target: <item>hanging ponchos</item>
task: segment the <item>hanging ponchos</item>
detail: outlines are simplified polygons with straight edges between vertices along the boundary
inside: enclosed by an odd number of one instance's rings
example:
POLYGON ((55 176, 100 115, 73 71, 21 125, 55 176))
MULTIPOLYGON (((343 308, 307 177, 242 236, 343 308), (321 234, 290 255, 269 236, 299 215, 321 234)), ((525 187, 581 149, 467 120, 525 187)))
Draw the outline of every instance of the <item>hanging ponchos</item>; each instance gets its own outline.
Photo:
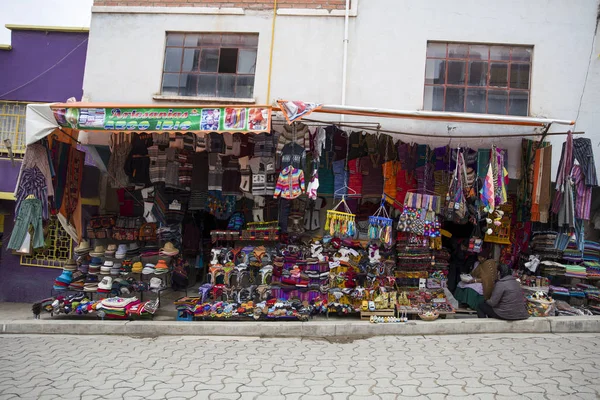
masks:
POLYGON ((549 218, 550 199, 550 188, 551 162, 552 146, 548 146, 546 147, 538 148, 536 151, 534 166, 533 183, 533 189, 531 199, 531 221, 538 222, 547 223, 549 218))

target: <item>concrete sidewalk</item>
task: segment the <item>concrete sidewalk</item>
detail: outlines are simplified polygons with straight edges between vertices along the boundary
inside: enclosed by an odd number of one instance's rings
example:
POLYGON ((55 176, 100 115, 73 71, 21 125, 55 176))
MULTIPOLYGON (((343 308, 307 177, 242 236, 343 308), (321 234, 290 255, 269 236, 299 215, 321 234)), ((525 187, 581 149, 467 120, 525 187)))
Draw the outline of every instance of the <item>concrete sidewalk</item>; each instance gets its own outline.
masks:
POLYGON ((521 333, 600 333, 600 317, 561 317, 533 318, 523 321, 508 322, 490 319, 449 319, 430 322, 420 321, 410 321, 406 323, 377 324, 345 318, 316 318, 308 322, 235 322, 225 320, 221 322, 207 322, 197 321, 191 322, 175 321, 175 312, 169 307, 159 312, 152 321, 102 321, 93 316, 63 316, 51 317, 45 312, 40 320, 34 320, 30 308, 31 304, 15 303, 0 303, 0 334, 63 334, 92 335, 99 334, 156 337, 173 335, 182 336, 247 336, 251 337, 360 338, 385 335, 443 335, 521 333))

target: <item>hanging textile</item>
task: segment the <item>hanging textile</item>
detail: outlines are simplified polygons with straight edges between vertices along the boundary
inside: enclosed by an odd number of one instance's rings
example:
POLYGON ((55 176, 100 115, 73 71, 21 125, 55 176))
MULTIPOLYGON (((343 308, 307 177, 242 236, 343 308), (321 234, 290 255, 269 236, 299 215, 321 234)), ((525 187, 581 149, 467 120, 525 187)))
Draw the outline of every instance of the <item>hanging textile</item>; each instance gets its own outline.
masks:
POLYGON ((563 145, 560 161, 557 173, 556 184, 556 191, 552 206, 552 212, 558 215, 564 202, 564 198, 567 185, 568 176, 572 170, 573 162, 573 136, 571 131, 569 130, 566 141, 563 145))
POLYGON ((592 187, 586 184, 586 178, 584 175, 584 169, 579 165, 574 165, 572 172, 572 177, 574 186, 574 190, 576 194, 575 207, 575 217, 579 219, 588 220, 590 219, 590 214, 592 195, 592 187))
POLYGON ((552 146, 548 146, 537 149, 535 154, 533 181, 533 186, 531 202, 531 221, 536 222, 547 223, 549 218, 550 197, 551 161, 552 146))
POLYGON ((589 138, 578 138, 573 140, 573 154, 575 158, 581 166, 583 174, 585 178, 585 185, 590 186, 598 186, 596 171, 591 141, 589 138))
POLYGON ((69 155, 69 159, 67 175, 67 179, 63 201, 65 210, 65 216, 68 221, 70 221, 77 207, 81 192, 81 186, 83 175, 85 157, 85 153, 76 149, 75 147, 71 147, 69 155))

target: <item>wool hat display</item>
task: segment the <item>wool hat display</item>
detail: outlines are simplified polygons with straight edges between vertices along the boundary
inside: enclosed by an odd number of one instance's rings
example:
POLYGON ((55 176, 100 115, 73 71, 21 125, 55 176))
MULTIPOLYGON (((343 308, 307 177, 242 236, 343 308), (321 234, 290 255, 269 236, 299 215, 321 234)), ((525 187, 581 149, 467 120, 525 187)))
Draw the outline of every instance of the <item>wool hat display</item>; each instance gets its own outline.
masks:
POLYGON ((72 273, 71 271, 63 270, 63 271, 60 276, 56 278, 56 281, 63 283, 67 285, 71 283, 72 279, 72 273))
POLYGON ((155 267, 155 273, 158 274, 163 274, 168 272, 169 270, 169 268, 167 264, 164 260, 159 260, 155 267))
POLYGON ((134 273, 141 273, 143 269, 143 264, 140 262, 135 262, 134 264, 133 262, 132 271, 134 273))
POLYGON ((104 246, 103 246, 99 245, 101 246, 96 246, 93 251, 88 254, 93 257, 103 257, 105 254, 105 250, 104 246))
POLYGON ((111 277, 104 277, 100 283, 98 283, 98 292, 101 293, 107 293, 111 291, 112 289, 112 285, 113 281, 111 277))
POLYGON ((160 253, 161 255, 172 256, 179 254, 179 250, 176 248, 174 246, 171 242, 167 242, 164 247, 160 249, 160 253))

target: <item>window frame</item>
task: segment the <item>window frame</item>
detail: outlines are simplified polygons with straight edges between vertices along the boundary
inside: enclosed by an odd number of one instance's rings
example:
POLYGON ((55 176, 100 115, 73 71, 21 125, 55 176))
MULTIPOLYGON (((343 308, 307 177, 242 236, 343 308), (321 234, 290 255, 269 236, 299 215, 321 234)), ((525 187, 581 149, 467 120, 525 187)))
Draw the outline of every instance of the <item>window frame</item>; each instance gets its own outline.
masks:
POLYGON ((490 114, 491 115, 521 116, 517 114, 510 114, 510 98, 511 92, 519 92, 528 94, 527 106, 527 114, 524 116, 530 116, 531 104, 531 93, 533 54, 534 46, 521 44, 492 43, 470 42, 440 41, 433 40, 426 43, 426 48, 423 101, 423 110, 427 110, 425 102, 426 99, 425 94, 428 87, 435 88, 443 88, 444 93, 442 104, 442 112, 452 112, 475 113, 471 111, 467 111, 467 102, 469 89, 485 89, 485 112, 479 114, 489 114, 489 93, 490 91, 499 90, 507 92, 506 110, 506 114, 490 114), (470 63, 474 61, 487 62, 486 84, 481 86, 469 85, 470 63), (511 88, 511 77, 513 65, 525 65, 529 66, 529 77, 527 89, 515 88, 511 88), (443 60, 445 67, 443 84, 427 83, 427 63, 431 60, 443 60), (457 88, 465 90, 464 95, 462 111, 446 111, 447 93, 448 88, 457 88), (447 64, 451 61, 460 61, 465 63, 464 84, 448 84, 448 78, 449 69, 447 64), (506 86, 496 86, 490 85, 492 63, 502 63, 507 64, 507 82, 506 86), (488 55, 487 59, 470 59, 471 46, 486 46, 488 55), (508 60, 503 60, 492 58, 491 51, 492 47, 501 47, 508 48, 510 52, 508 60), (428 55, 429 44, 440 44, 445 45, 446 50, 445 57, 433 56, 428 55), (513 60, 513 49, 516 48, 531 50, 531 55, 529 61, 513 60), (459 57, 450 57, 449 45, 463 45, 468 46, 466 55, 459 57))
POLYGON ((254 92, 256 80, 256 65, 258 61, 258 43, 259 33, 255 32, 207 32, 173 31, 167 31, 165 34, 165 40, 161 70, 161 74, 159 94, 154 96, 155 99, 160 99, 179 98, 183 100, 188 99, 204 99, 217 102, 220 100, 233 100, 243 102, 254 101, 254 92), (178 74, 178 84, 182 74, 201 76, 216 76, 215 91, 215 96, 212 96, 198 93, 198 83, 196 86, 196 95, 185 95, 179 93, 180 85, 177 94, 163 92, 163 87, 165 74, 178 74), (256 37, 256 45, 229 45, 221 43, 217 44, 211 44, 204 46, 186 46, 186 39, 187 35, 220 35, 222 40, 222 35, 247 35, 256 37), (238 50, 235 73, 219 73, 220 50, 224 48, 234 48, 238 50), (217 62, 216 72, 200 72, 200 57, 204 49, 215 49, 219 50, 219 56, 217 62), (253 73, 239 73, 238 70, 240 61, 239 50, 252 50, 256 51, 256 59, 253 73), (220 96, 218 90, 219 76, 235 76, 234 97, 220 96), (167 49, 174 48, 181 49, 181 58, 179 62, 179 69, 177 72, 169 71, 165 71, 165 64, 167 60, 167 49), (254 80, 251 97, 235 97, 238 89, 237 81, 240 76, 252 77, 254 80), (186 49, 198 50, 200 52, 198 62, 198 70, 187 71, 183 71, 185 52, 186 49), (171 34, 179 34, 184 35, 182 45, 168 45, 168 36, 171 34))

